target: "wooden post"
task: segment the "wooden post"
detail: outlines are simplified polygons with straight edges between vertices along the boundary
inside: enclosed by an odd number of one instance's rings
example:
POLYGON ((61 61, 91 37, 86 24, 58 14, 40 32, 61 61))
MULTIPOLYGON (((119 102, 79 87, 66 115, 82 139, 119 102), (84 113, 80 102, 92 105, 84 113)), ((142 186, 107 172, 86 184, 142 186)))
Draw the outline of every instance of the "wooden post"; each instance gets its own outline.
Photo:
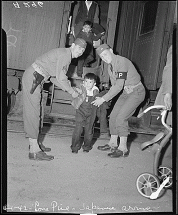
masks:
POLYGON ((64 3, 63 16, 62 25, 60 39, 59 43, 59 47, 65 48, 63 47, 65 47, 67 34, 68 26, 69 17, 71 5, 71 1, 65 1, 64 3))
MULTIPOLYGON (((115 37, 115 33, 117 21, 117 17, 119 8, 119 1, 110 1, 109 4, 108 14, 107 21, 107 35, 106 42, 113 50, 114 41, 115 37)), ((103 70, 102 74, 101 74, 100 78, 102 82, 108 82, 109 84, 109 76, 107 70, 108 70, 108 66, 107 64, 103 62, 102 70, 103 70)))
POLYGON ((117 18, 119 7, 119 1, 110 1, 109 5, 108 14, 107 20, 108 28, 107 44, 113 49, 114 42, 115 36, 115 32, 116 28, 117 18))

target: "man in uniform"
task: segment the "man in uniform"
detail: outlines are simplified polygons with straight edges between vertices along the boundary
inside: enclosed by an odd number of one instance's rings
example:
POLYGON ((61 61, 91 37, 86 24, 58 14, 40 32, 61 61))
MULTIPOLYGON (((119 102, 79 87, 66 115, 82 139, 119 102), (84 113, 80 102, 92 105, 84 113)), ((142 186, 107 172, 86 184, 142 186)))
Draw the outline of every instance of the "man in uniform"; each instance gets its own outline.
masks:
POLYGON ((36 160, 51 160, 55 158, 51 155, 47 155, 45 152, 52 150, 44 146, 38 139, 40 130, 43 125, 43 110, 42 91, 44 82, 50 78, 50 81, 63 90, 68 92, 74 98, 78 96, 78 94, 71 86, 71 84, 66 75, 69 66, 72 58, 77 58, 82 55, 86 47, 86 41, 78 37, 72 44, 70 48, 57 48, 50 51, 37 58, 33 64, 28 68, 25 71, 22 78, 23 106, 23 112, 24 128, 26 135, 29 139, 29 148, 30 150, 29 155, 29 159, 36 160))
POLYGON ((98 147, 99 150, 112 150, 108 155, 113 158, 118 157, 126 157, 129 153, 127 147, 127 138, 129 134, 128 122, 128 118, 132 116, 137 108, 143 101, 145 97, 145 89, 141 82, 140 76, 131 61, 126 58, 119 55, 113 54, 113 50, 106 44, 101 44, 96 50, 101 59, 108 64, 108 72, 110 79, 112 85, 110 89, 104 96, 96 98, 97 99, 91 103, 96 106, 100 106, 103 102, 107 102, 117 95, 120 91, 121 93, 110 115, 109 123, 109 127, 111 136, 109 143, 103 146, 98 147), (120 143, 118 148, 117 141, 119 135, 120 139, 120 143))

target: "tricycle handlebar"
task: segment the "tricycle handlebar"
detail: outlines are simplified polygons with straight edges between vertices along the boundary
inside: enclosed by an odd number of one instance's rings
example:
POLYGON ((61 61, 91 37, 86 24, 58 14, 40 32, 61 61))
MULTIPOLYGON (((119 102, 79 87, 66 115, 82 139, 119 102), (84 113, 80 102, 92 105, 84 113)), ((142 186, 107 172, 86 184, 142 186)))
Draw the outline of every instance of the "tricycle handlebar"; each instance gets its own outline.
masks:
POLYGON ((163 105, 153 105, 155 106, 151 106, 146 109, 136 117, 138 118, 142 117, 145 113, 152 109, 161 109, 165 110, 167 108, 163 105))
POLYGON ((142 117, 145 113, 152 109, 162 109, 163 110, 161 114, 162 115, 161 120, 162 123, 164 127, 165 127, 170 131, 172 131, 172 128, 168 125, 165 123, 165 119, 168 111, 164 105, 153 105, 155 106, 151 106, 146 109, 136 117, 138 118, 142 117))

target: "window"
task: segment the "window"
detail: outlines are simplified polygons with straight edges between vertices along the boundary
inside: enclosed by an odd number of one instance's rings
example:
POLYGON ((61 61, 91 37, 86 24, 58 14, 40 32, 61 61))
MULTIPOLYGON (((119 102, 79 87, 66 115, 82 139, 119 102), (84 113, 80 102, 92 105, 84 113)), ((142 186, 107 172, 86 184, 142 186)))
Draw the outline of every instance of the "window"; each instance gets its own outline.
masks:
POLYGON ((150 32, 154 30, 156 18, 158 5, 158 1, 148 1, 150 2, 145 2, 144 4, 142 18, 140 31, 140 35, 142 35, 150 32))

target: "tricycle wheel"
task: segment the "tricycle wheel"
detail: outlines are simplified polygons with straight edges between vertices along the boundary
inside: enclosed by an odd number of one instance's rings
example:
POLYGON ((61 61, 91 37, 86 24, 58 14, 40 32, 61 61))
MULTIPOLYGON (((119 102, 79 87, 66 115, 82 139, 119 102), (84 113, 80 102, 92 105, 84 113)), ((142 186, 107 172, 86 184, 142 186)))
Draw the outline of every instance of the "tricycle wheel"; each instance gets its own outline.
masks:
POLYGON ((14 91, 9 92, 11 91, 7 91, 7 114, 9 114, 11 112, 15 105, 16 100, 16 96, 14 91))
POLYGON ((160 178, 160 182, 164 181, 167 177, 170 177, 169 181, 165 186, 165 188, 170 188, 171 187, 173 182, 172 175, 172 169, 167 167, 159 167, 158 170, 158 177, 160 178))
POLYGON ((139 175, 136 181, 136 186, 139 193, 143 196, 147 198, 150 198, 151 194, 157 190, 159 188, 160 184, 159 179, 155 175, 148 173, 144 173, 140 175, 139 175))

